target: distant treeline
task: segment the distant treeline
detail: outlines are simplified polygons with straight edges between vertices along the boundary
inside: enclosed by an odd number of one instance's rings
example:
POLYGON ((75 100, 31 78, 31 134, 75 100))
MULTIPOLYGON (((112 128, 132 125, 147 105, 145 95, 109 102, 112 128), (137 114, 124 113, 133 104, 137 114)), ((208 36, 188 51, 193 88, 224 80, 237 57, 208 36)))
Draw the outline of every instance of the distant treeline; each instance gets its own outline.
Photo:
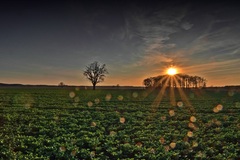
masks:
POLYGON ((147 87, 164 87, 162 86, 168 87, 172 87, 177 88, 175 87, 186 88, 199 88, 206 87, 206 82, 207 82, 205 78, 198 76, 192 76, 185 74, 177 74, 173 76, 167 75, 161 75, 154 77, 152 77, 144 79, 143 84, 147 87))
MULTIPOLYGON (((62 86, 56 85, 32 85, 16 84, 12 84, 0 83, 0 87, 6 87, 19 88, 23 87, 36 88, 68 88, 88 89, 92 89, 92 86, 85 86, 67 85, 62 86)), ((96 89, 145 89, 145 87, 141 86, 121 86, 117 85, 115 86, 96 86, 96 89)), ((209 87, 205 87, 205 89, 216 90, 216 89, 225 90, 229 90, 231 89, 236 90, 240 90, 240 85, 234 85, 232 86, 222 86, 212 87, 214 86, 209 87)), ((193 89, 195 88, 190 88, 193 89)))
MULTIPOLYGON (((28 85, 22 84, 10 84, 0 83, 0 87, 10 87, 15 88, 13 87, 19 88, 23 87, 36 88, 40 87, 41 88, 69 88, 86 89, 92 89, 92 86, 81 86, 73 85, 69 85, 63 84, 65 85, 58 85, 60 84, 56 85, 32 85, 26 84, 28 85)), ((96 86, 96 89, 143 89, 146 87, 140 86, 125 86, 113 85, 111 86, 96 86)))

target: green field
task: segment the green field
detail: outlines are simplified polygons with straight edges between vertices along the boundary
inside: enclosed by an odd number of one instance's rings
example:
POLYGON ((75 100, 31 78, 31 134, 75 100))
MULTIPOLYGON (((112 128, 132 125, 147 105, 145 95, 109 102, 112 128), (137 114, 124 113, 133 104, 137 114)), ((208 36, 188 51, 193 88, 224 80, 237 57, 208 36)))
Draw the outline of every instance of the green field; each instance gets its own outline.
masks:
POLYGON ((235 90, 222 90, 218 89, 214 90, 198 89, 184 91, 190 104, 186 105, 185 100, 182 100, 176 91, 175 97, 176 101, 173 106, 169 98, 169 91, 167 90, 159 105, 155 106, 153 103, 159 91, 157 90, 151 93, 144 89, 130 90, 86 90, 75 88, 26 88, 0 88, 0 159, 71 159, 160 159, 236 159, 240 158, 240 92, 235 90))

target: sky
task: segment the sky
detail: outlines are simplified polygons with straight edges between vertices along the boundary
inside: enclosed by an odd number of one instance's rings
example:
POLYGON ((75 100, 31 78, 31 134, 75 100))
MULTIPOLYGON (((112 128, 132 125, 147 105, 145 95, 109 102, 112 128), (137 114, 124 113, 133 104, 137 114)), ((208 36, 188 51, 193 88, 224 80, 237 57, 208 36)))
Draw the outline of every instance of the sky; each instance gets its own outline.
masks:
POLYGON ((172 65, 178 68, 179 72, 184 74, 201 76, 207 79, 207 86, 240 85, 240 11, 237 4, 230 1, 170 1, 153 0, 139 1, 117 0, 109 1, 66 1, 12 1, 1 1, 0 10, 0 83, 43 84, 58 85, 61 81, 68 85, 92 85, 82 74, 86 66, 95 61, 105 65, 109 73, 100 85, 125 85, 142 86, 145 78, 165 74, 167 68, 172 65))

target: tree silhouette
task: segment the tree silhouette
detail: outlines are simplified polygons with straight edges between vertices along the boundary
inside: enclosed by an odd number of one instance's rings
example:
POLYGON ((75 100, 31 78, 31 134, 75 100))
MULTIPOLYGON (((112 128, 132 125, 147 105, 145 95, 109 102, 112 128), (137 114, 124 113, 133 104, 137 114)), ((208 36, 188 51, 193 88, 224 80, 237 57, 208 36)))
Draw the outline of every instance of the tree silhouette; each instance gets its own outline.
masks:
POLYGON ((83 75, 86 76, 89 81, 91 81, 91 82, 93 86, 93 90, 95 90, 97 82, 98 83, 103 82, 106 74, 108 74, 108 72, 106 68, 106 66, 107 65, 103 64, 102 65, 95 61, 95 62, 92 63, 87 66, 86 67, 85 71, 84 71, 83 75))
POLYGON ((65 86, 67 85, 63 83, 65 82, 61 82, 57 85, 61 87, 65 86))
POLYGON ((152 78, 146 78, 148 79, 144 79, 143 84, 144 84, 146 88, 153 86, 153 82, 152 78))

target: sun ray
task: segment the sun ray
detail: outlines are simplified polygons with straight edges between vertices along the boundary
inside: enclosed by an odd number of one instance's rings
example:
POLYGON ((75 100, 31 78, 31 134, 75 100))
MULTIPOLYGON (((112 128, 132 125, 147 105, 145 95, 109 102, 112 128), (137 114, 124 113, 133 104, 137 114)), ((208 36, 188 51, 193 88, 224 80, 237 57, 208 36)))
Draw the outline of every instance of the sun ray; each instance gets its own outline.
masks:
POLYGON ((164 95, 167 85, 167 84, 169 81, 169 76, 165 76, 163 77, 158 82, 157 80, 157 84, 149 90, 149 91, 145 97, 155 90, 158 86, 160 84, 164 81, 166 80, 166 81, 163 85, 157 96, 152 103, 151 108, 152 106, 151 110, 153 114, 150 116, 149 114, 148 120, 152 121, 151 120, 156 116, 156 111, 158 107, 161 102, 162 98, 164 95))
MULTIPOLYGON (((153 82, 154 80, 153 86, 148 88, 144 96, 143 95, 144 99, 153 92, 156 88, 161 87, 160 90, 152 103, 152 112, 155 113, 159 106, 163 98, 166 91, 166 89, 169 91, 169 102, 171 106, 177 106, 176 98, 176 94, 175 91, 177 90, 179 93, 179 95, 184 104, 189 111, 189 112, 193 113, 194 112, 194 108, 191 105, 191 104, 182 88, 182 83, 181 79, 177 73, 177 72, 176 68, 175 70, 169 71, 167 75, 163 76, 155 77, 159 79, 154 79, 153 82), (168 87, 170 88, 168 90, 167 87, 168 87)), ((154 115, 152 115, 152 117, 153 119, 154 115)), ((150 118, 151 120, 151 117, 150 118)))
POLYGON ((148 88, 145 95, 143 97, 144 99, 157 88, 159 84, 160 84, 165 80, 167 79, 167 76, 165 76, 161 79, 159 80, 161 81, 157 81, 157 85, 156 83, 153 87, 148 88))
POLYGON ((164 95, 165 91, 167 87, 167 85, 169 81, 169 76, 165 75, 167 76, 164 76, 158 81, 156 83, 153 87, 149 88, 149 89, 144 97, 145 98, 152 92, 157 88, 160 86, 158 85, 162 85, 162 87, 158 93, 157 97, 156 97, 152 103, 152 108, 151 110, 153 114, 147 118, 149 119, 147 120, 151 121, 156 115, 156 111, 158 107, 161 102, 164 95), (165 83, 162 82, 166 81, 165 82, 165 83))
MULTIPOLYGON (((176 104, 175 95, 174 91, 174 87, 170 87, 170 102, 172 106, 175 106, 176 104)), ((174 81, 173 77, 170 77, 171 81, 171 84, 173 84, 173 79, 174 81)))
MULTIPOLYGON (((178 90, 181 98, 183 102, 184 102, 186 107, 188 108, 191 113, 195 110, 194 109, 191 105, 191 104, 186 95, 182 89, 183 88, 177 87, 178 90)), ((175 78, 174 76, 174 80, 178 86, 180 85, 176 78, 176 77, 179 78, 177 75, 175 78)))
POLYGON ((166 89, 168 83, 170 78, 168 76, 166 80, 166 81, 161 89, 159 93, 153 102, 152 106, 155 108, 157 108, 159 104, 160 104, 166 89))

